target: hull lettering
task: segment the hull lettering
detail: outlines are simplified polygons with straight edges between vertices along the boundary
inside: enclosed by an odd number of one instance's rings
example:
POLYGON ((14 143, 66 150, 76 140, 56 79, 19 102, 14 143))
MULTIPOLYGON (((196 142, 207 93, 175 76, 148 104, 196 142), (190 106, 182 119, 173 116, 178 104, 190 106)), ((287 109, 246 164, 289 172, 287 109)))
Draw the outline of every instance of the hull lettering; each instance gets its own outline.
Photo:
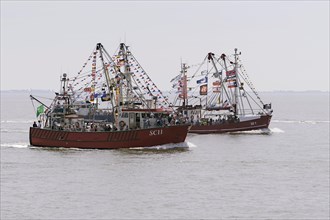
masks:
POLYGON ((163 130, 162 129, 158 129, 156 130, 152 130, 149 132, 149 136, 153 136, 162 135, 163 134, 163 130))

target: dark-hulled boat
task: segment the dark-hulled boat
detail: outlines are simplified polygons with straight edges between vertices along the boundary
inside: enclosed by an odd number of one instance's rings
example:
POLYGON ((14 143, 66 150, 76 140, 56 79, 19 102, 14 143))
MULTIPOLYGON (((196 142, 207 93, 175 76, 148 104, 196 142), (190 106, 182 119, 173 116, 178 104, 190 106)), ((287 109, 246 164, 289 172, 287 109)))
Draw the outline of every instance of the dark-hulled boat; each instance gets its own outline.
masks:
POLYGON ((173 102, 178 111, 193 125, 189 131, 191 133, 203 134, 232 132, 268 129, 272 116, 271 104, 266 104, 262 101, 245 71, 244 67, 240 61, 236 48, 231 61, 225 54, 217 56, 213 53, 208 53, 203 62, 198 67, 195 73, 191 76, 187 77, 187 69, 191 68, 185 64, 181 64, 181 70, 180 74, 171 80, 178 94, 173 102))
POLYGON ((61 88, 49 107, 31 95, 31 99, 38 101, 46 111, 37 111, 37 115, 42 123, 42 127, 31 127, 29 135, 31 146, 44 147, 83 148, 109 149, 143 147, 149 147, 167 144, 184 142, 190 126, 186 124, 171 123, 173 109, 169 108, 167 100, 145 72, 125 44, 120 44, 118 53, 112 58, 99 42, 95 49, 75 78, 69 79, 65 73, 61 78, 61 88), (91 63, 91 70, 85 70, 89 63, 91 63))
POLYGON ((153 128, 136 130, 118 131, 109 132, 109 131, 88 132, 72 131, 63 131, 40 128, 30 128, 30 144, 34 146, 43 147, 54 147, 77 148, 83 148, 88 149, 92 148, 103 149, 129 148, 140 147, 149 147, 173 143, 179 143, 184 142, 188 131, 188 125, 177 125, 167 127, 153 128))

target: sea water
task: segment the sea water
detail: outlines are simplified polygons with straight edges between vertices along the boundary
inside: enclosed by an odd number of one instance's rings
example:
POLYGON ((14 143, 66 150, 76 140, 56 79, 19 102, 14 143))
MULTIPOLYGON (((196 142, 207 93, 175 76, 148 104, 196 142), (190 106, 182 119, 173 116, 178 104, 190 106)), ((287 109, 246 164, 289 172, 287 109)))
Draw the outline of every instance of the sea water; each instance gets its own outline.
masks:
MULTIPOLYGON (((272 103, 274 114, 269 131, 253 131, 224 134, 201 135, 189 134, 185 143, 173 145, 157 146, 151 149, 97 150, 63 149, 46 149, 30 147, 28 134, 29 128, 35 120, 36 101, 32 106, 28 91, 1 91, 1 219, 231 219, 329 219, 329 92, 269 92, 259 94, 263 99, 272 103)), ((54 93, 47 91, 35 91, 31 92, 40 98, 52 98, 54 93)), ((45 103, 49 104, 51 100, 45 99, 45 103)))

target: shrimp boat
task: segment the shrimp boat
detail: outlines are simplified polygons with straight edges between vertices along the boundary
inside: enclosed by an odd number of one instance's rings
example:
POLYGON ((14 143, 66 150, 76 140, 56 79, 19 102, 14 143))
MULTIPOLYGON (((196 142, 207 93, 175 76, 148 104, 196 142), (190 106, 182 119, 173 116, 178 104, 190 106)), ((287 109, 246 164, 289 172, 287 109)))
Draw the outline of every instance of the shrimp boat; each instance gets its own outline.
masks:
POLYGON ((176 94, 172 105, 192 124, 190 133, 204 134, 258 130, 267 130, 271 120, 273 111, 270 104, 265 104, 261 99, 258 93, 251 82, 241 61, 236 48, 235 52, 232 56, 231 60, 224 54, 217 56, 213 53, 208 53, 202 63, 194 66, 189 66, 185 63, 181 64, 181 73, 171 80, 176 94), (189 77, 187 73, 188 68, 195 68, 195 72, 189 77))
POLYGON ((86 148, 109 149, 143 147, 149 147, 167 144, 184 142, 190 125, 188 124, 171 123, 174 111, 169 105, 168 100, 155 85, 124 43, 121 43, 115 55, 111 57, 100 42, 98 43, 86 62, 78 73, 73 79, 69 79, 66 73, 60 77, 61 87, 49 107, 37 98, 31 95, 31 99, 41 104, 38 108, 37 115, 41 122, 42 127, 31 127, 29 133, 30 145, 41 147, 86 148))

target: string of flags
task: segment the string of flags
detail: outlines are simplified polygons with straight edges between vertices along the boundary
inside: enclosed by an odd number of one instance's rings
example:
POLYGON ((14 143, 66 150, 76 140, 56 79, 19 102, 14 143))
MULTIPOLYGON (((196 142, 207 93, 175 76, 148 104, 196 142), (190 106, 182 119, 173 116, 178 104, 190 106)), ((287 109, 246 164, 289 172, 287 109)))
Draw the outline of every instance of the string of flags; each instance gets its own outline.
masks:
MULTIPOLYGON (((98 53, 95 49, 83 65, 83 67, 79 70, 78 74, 74 79, 72 85, 72 92, 74 89, 76 98, 81 99, 92 102, 97 98, 101 98, 103 100, 109 99, 110 95, 105 92, 105 87, 104 82, 105 80, 103 76, 103 67, 100 63, 98 68, 97 59, 98 53), (89 64, 91 62, 91 70, 83 74, 83 72, 89 64)), ((126 67, 129 71, 133 80, 129 83, 134 83, 136 84, 131 92, 134 99, 138 99, 142 96, 148 96, 153 98, 157 98, 157 106, 161 108, 168 108, 169 104, 168 100, 158 88, 133 56, 128 56, 128 62, 126 67)), ((117 83, 117 87, 120 83, 126 90, 128 87, 128 81, 122 80, 121 76, 115 74, 122 69, 119 69, 125 66, 125 61, 122 56, 116 55, 112 57, 114 62, 105 63, 105 67, 109 72, 111 79, 117 83)))
POLYGON ((163 108, 167 108, 169 105, 168 98, 163 95, 163 94, 154 83, 137 61, 133 56, 130 56, 128 60, 128 64, 131 70, 132 74, 132 75, 137 83, 139 88, 140 88, 144 91, 143 95, 148 95, 152 97, 156 97, 158 101, 157 103, 158 107, 163 108))

